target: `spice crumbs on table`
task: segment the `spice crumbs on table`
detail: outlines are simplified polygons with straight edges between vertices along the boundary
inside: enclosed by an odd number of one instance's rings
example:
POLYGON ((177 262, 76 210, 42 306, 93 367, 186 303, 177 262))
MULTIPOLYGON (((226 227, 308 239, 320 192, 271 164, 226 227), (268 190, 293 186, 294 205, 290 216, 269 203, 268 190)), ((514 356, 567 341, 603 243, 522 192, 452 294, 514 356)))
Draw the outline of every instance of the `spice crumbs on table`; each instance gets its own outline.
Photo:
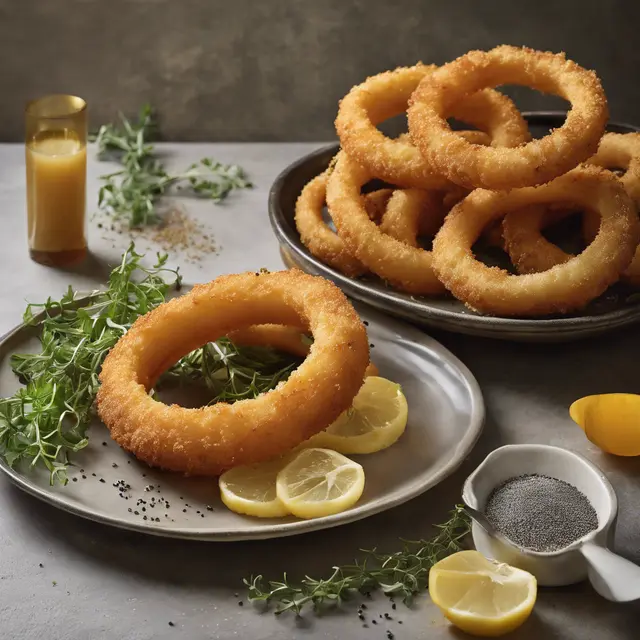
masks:
POLYGON ((72 480, 73 482, 77 482, 77 477, 73 477, 72 480))
POLYGON ((168 625, 172 627, 175 626, 173 622, 171 620, 170 622, 169 620, 168 625))
POLYGON ((39 563, 39 567, 42 568, 44 567, 43 563, 39 563))

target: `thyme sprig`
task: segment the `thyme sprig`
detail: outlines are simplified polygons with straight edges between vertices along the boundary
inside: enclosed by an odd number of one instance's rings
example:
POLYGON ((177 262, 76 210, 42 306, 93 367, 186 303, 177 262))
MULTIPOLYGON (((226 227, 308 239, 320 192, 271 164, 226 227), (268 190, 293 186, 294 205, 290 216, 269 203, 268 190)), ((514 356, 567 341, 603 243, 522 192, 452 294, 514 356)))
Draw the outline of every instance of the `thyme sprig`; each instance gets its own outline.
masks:
POLYGON ((147 104, 141 110, 136 121, 129 121, 124 115, 120 114, 120 124, 104 124, 91 139, 97 143, 99 159, 116 159, 123 165, 120 170, 101 176, 105 184, 100 188, 98 206, 116 218, 126 218, 131 227, 139 227, 159 222, 156 208, 161 198, 173 187, 189 191, 192 195, 213 200, 216 204, 225 199, 232 190, 252 187, 243 169, 237 165, 226 165, 207 157, 189 166, 186 170, 170 174, 154 155, 154 147, 151 143, 157 132, 153 111, 147 104))
POLYGON ((460 504, 451 512, 448 522, 437 526, 438 534, 430 540, 405 541, 402 550, 389 554, 380 554, 375 550, 363 551, 364 557, 351 565, 335 566, 328 578, 318 579, 306 576, 299 582, 291 582, 285 573, 281 580, 266 582, 260 574, 244 580, 250 601, 272 603, 276 605, 275 613, 280 614, 289 610, 299 615, 308 604, 317 611, 329 605, 338 605, 358 594, 367 594, 380 589, 385 595, 401 597, 405 604, 410 605, 415 596, 427 588, 429 570, 436 562, 462 549, 462 540, 470 532, 470 521, 460 504))
MULTIPOLYGON (((23 317, 26 323, 39 325, 42 352, 12 355, 10 364, 23 385, 12 397, 0 399, 0 455, 11 467, 24 460, 32 466, 43 465, 49 470, 52 484, 55 480, 66 483, 69 455, 87 446, 87 430, 94 413, 94 402, 99 386, 98 375, 103 361, 109 351, 137 318, 163 303, 172 287, 181 287, 180 271, 166 267, 167 254, 158 254, 157 264, 152 268, 145 268, 132 243, 119 264, 111 273, 107 289, 93 293, 83 301, 71 287, 60 300, 47 299, 43 304, 29 304, 23 317)), ((221 401, 231 402, 245 398, 252 398, 273 388, 290 374, 300 361, 267 347, 238 347, 225 338, 207 344, 186 356, 171 368, 166 377, 202 382, 211 390, 212 402, 221 401)))

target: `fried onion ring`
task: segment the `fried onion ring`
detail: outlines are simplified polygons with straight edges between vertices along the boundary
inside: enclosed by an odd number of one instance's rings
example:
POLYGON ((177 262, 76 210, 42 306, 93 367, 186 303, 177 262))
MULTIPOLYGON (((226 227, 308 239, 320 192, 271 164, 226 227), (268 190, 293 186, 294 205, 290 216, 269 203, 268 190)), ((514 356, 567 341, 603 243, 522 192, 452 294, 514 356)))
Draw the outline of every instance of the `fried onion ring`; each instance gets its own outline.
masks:
POLYGON ((629 264, 640 238, 640 226, 633 203, 620 182, 613 173, 593 167, 581 167, 545 185, 498 192, 476 189, 451 211, 433 242, 433 269, 451 293, 471 308, 481 312, 505 316, 538 316, 556 313, 565 313, 580 308, 606 290, 629 264), (477 261, 472 252, 472 246, 488 223, 526 205, 566 203, 572 206, 595 208, 602 218, 600 231, 594 241, 579 255, 542 273, 514 275, 495 267, 489 267, 477 261))
POLYGON ((394 190, 388 202, 379 227, 381 231, 412 247, 418 247, 417 235, 432 235, 439 229, 444 219, 444 214, 442 210, 441 201, 437 192, 416 189, 394 190))
POLYGON ((271 273, 246 273, 219 277, 210 283, 196 286, 188 294, 163 304, 137 320, 111 351, 105 360, 100 375, 101 386, 97 398, 97 411, 117 443, 150 465, 197 475, 216 475, 233 466, 263 461, 284 453, 323 429, 349 407, 362 382, 369 359, 368 341, 364 326, 344 294, 329 281, 294 270, 271 273), (196 409, 165 405, 147 394, 162 372, 182 356, 208 341, 224 336, 236 329, 254 325, 256 321, 293 326, 308 326, 314 341, 306 360, 277 388, 254 399, 228 404, 222 402, 196 409))
MULTIPOLYGON (((509 213, 502 219, 502 234, 505 249, 519 274, 539 273, 571 260, 574 256, 565 252, 559 247, 545 238, 540 231, 546 227, 559 221, 576 212, 576 208, 562 208, 558 210, 552 209, 542 205, 533 205, 523 209, 509 213)), ((599 225, 600 215, 594 212, 599 225)))
MULTIPOLYGON (((446 189, 451 183, 426 160, 416 147, 402 136, 395 140, 387 137, 375 127, 378 123, 406 111, 409 99, 420 82, 435 71, 435 65, 418 64, 412 67, 403 67, 373 76, 356 86, 341 100, 335 126, 343 149, 374 176, 399 186, 427 189, 446 189)), ((528 126, 511 100, 497 91, 484 90, 447 105, 447 115, 477 127, 489 134, 493 147, 514 147, 530 139, 528 126)), ((472 146, 479 143, 477 135, 473 134, 468 144, 472 146)))
MULTIPOLYGON (((236 344, 247 346, 267 346, 304 359, 309 353, 312 342, 308 334, 296 327, 273 324, 262 324, 234 330, 226 336, 236 344)), ((378 375, 379 371, 376 365, 370 362, 365 372, 365 377, 378 375)))
POLYGON ((363 264, 355 258, 344 242, 325 222, 323 216, 323 209, 325 202, 327 179, 327 171, 316 177, 306 184, 297 200, 295 208, 295 223, 302 242, 306 246, 310 253, 332 267, 348 276, 353 277, 361 275, 367 271, 363 264))
POLYGON ((363 205, 360 193, 361 188, 370 178, 369 172, 341 151, 327 185, 327 201, 336 227, 345 244, 354 255, 373 272, 399 289, 414 294, 441 294, 445 290, 433 271, 431 252, 415 247, 410 246, 382 232, 378 226, 370 220, 363 205))
POLYGON ((608 118, 607 101, 600 82, 595 74, 566 59, 564 55, 503 45, 488 51, 472 51, 426 75, 412 96, 408 113, 409 130, 412 140, 434 170, 457 184, 470 188, 505 189, 543 184, 570 170, 594 154, 608 118), (460 103, 467 96, 487 87, 494 87, 503 84, 519 84, 563 97, 572 104, 563 125, 546 136, 515 148, 503 148, 474 146, 452 130, 446 120, 452 107, 460 103))
MULTIPOLYGON (((534 207, 533 210, 513 212, 507 215, 502 223, 507 252, 519 273, 532 273, 541 272, 568 261, 573 257, 546 239, 540 231, 573 211, 557 212, 534 207)), ((588 160, 587 164, 598 166, 608 169, 624 169, 625 173, 619 178, 638 209, 640 205, 640 134, 636 133, 621 134, 606 133, 600 143, 597 154, 588 160)), ((583 234, 587 244, 591 243, 597 235, 601 222, 598 213, 589 208, 583 214, 583 234)), ((622 280, 636 286, 640 286, 640 247, 637 247, 631 264, 621 275, 622 280)))
POLYGON ((638 207, 640 207, 640 133, 606 133, 601 139, 597 153, 588 160, 588 164, 592 164, 609 170, 618 169, 623 169, 624 173, 620 178, 627 191, 638 207))
POLYGON ((371 220, 375 222, 380 222, 382 219, 388 203, 394 190, 390 188, 384 188, 364 194, 364 206, 371 220))

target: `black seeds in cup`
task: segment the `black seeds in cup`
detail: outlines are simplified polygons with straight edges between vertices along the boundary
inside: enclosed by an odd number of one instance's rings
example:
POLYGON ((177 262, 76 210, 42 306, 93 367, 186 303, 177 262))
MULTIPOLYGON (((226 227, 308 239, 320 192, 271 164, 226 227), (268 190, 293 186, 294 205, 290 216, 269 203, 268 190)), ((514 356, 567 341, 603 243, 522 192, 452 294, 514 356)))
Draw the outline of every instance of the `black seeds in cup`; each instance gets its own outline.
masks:
POLYGON ((487 502, 485 513, 495 528, 518 546, 538 552, 551 552, 564 548, 597 528, 598 524, 597 514, 586 496, 571 484, 552 477, 536 474, 531 474, 511 478, 493 490, 487 502))

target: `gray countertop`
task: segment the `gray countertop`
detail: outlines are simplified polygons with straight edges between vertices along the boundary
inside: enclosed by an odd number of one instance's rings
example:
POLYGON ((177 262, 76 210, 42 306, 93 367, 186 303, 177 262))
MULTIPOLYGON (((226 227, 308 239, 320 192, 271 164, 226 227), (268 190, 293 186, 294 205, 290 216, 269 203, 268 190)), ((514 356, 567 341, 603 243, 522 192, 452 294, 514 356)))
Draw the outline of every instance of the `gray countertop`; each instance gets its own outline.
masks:
MULTIPOLYGON (((482 388, 488 409, 485 431, 474 452, 455 475, 425 495, 391 511, 354 524, 289 539, 243 543, 202 543, 166 540, 119 531, 77 518, 27 496, 0 477, 0 638, 5 639, 207 639, 336 638, 384 640, 388 628, 398 640, 459 638, 424 594, 410 610, 401 605, 393 612, 384 597, 369 604, 370 619, 388 611, 394 620, 363 628, 354 608, 318 618, 309 613, 300 619, 287 615, 277 617, 237 603, 243 592, 241 578, 256 572, 276 579, 286 570, 293 574, 327 575, 333 564, 351 562, 360 547, 394 551, 402 538, 428 537, 431 525, 445 519, 447 510, 458 500, 462 481, 489 451, 505 443, 550 443, 578 451, 603 468, 619 495, 620 513, 615 549, 635 561, 640 561, 640 460, 609 457, 590 444, 568 417, 568 406, 575 398, 595 392, 621 391, 638 392, 637 364, 640 360, 640 336, 637 330, 628 331, 582 343, 559 345, 518 345, 444 334, 435 335, 471 368, 482 388)), ((172 263, 181 265, 187 283, 208 281, 221 273, 283 267, 267 219, 267 192, 274 178, 286 165, 317 146, 310 144, 165 144, 161 149, 169 166, 184 166, 206 155, 245 166, 255 183, 255 189, 235 194, 222 206, 191 200, 185 203, 190 213, 208 227, 221 247, 220 255, 209 255, 199 264, 190 264, 179 253, 171 256, 172 263)), ((20 321, 25 302, 60 296, 68 283, 79 289, 91 289, 104 282, 104 275, 128 245, 128 238, 99 229, 95 220, 88 224, 92 257, 80 268, 61 272, 32 263, 27 254, 23 146, 0 144, 0 198, 2 286, 0 335, 20 321)), ((638 638, 639 604, 613 605, 598 597, 587 584, 559 589, 541 589, 532 619, 510 637, 519 640, 615 640, 638 638)), ((89 161, 89 203, 96 203, 99 176, 109 167, 89 161)), ((152 243, 140 242, 139 249, 154 248, 152 243)))

